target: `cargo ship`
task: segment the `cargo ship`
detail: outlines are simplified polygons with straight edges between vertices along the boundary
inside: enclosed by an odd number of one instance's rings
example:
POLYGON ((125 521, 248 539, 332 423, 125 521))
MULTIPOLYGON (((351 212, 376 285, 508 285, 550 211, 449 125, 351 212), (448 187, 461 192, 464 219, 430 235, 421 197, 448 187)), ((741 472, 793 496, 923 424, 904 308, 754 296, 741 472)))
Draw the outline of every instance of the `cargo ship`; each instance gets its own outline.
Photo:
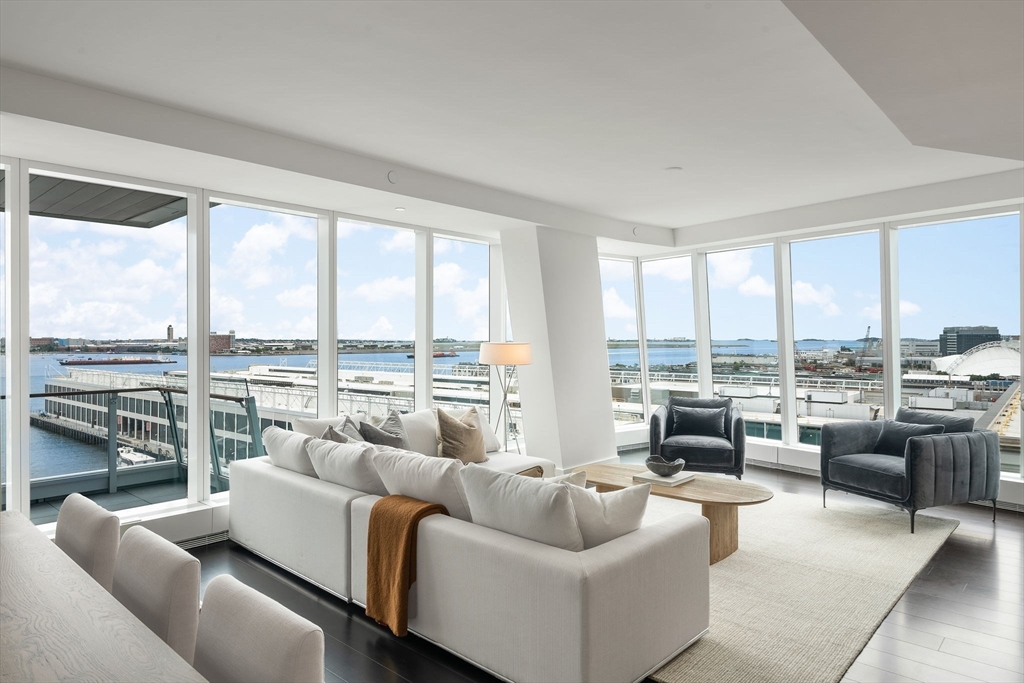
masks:
POLYGON ((63 366, 93 366, 116 365, 171 364, 177 363, 172 359, 168 359, 160 357, 152 358, 136 357, 122 356, 124 357, 106 358, 71 358, 59 360, 58 363, 63 366))

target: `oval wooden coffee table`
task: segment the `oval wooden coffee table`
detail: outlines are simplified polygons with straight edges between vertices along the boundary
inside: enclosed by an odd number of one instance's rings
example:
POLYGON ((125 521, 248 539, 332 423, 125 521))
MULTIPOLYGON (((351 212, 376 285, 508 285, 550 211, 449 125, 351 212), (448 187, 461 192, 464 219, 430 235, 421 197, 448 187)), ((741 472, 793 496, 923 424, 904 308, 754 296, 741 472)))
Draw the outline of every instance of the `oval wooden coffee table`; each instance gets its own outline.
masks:
MULTIPOLYGON (((714 564, 738 550, 738 506, 760 504, 773 498, 773 491, 757 484, 696 473, 693 480, 675 487, 653 485, 650 492, 654 495, 702 504, 702 515, 708 519, 710 524, 710 563, 714 564)), ((636 485, 632 478, 634 474, 648 471, 645 465, 615 464, 583 466, 574 471, 586 471, 588 483, 594 484, 598 493, 621 489, 636 485)))

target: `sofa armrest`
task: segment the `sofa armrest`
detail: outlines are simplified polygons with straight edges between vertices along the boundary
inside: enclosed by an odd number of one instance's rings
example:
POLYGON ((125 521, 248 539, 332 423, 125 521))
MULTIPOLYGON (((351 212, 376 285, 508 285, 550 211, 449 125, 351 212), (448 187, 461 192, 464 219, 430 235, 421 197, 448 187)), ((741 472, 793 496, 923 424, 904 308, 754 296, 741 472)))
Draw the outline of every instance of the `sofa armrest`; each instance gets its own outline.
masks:
POLYGON ((650 453, 653 455, 661 455, 661 445, 667 436, 668 408, 664 404, 655 410, 651 417, 650 424, 650 453))
POLYGON ((634 681, 709 629, 709 524, 705 517, 682 513, 578 554, 586 574, 584 601, 584 632, 588 634, 589 651, 584 662, 584 680, 634 681))
POLYGON ((1000 458, 998 433, 988 430, 912 437, 907 441, 907 474, 910 484, 911 498, 916 509, 963 503, 979 500, 993 500, 998 497, 1000 480, 1000 458))
POLYGON ((828 423, 822 426, 820 451, 821 463, 820 472, 823 484, 828 482, 828 462, 831 458, 839 456, 860 453, 871 453, 882 429, 883 421, 852 421, 850 422, 836 422, 828 423))

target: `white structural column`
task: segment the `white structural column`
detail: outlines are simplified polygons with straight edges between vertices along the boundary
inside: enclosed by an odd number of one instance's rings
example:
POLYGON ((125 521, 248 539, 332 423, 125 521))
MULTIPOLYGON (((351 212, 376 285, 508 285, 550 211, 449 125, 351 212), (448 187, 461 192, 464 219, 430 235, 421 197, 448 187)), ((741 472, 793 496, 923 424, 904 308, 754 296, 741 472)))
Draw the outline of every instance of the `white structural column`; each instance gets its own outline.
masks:
MULTIPOLYGON (((489 342, 504 342, 506 333, 506 304, 502 257, 502 250, 500 244, 490 244, 489 249, 489 270, 488 274, 489 294, 489 342)), ((501 412, 503 397, 499 382, 499 366, 491 366, 489 380, 489 412, 492 429, 497 429, 499 434, 504 434, 506 427, 503 423, 505 418, 501 412)))
POLYGON ((899 295, 898 246, 898 230, 894 224, 886 223, 880 229, 881 287, 881 329, 883 360, 883 387, 885 418, 892 419, 900 406, 902 390, 901 384, 899 295))
POLYGON ((554 461, 557 468, 564 471, 585 464, 614 460, 617 456, 597 245, 593 236, 539 226, 501 230, 502 251, 509 306, 515 325, 515 340, 532 344, 533 364, 518 369, 524 424, 529 440, 528 453, 554 461))
POLYGON ((799 443, 799 433, 796 406, 794 332, 790 243, 782 239, 776 239, 774 247, 774 262, 776 301, 778 365, 782 426, 782 441, 788 445, 799 443))
POLYGON ((708 287, 707 252, 699 251, 692 255, 691 260, 694 306, 698 377, 699 396, 703 398, 709 398, 714 396, 709 300, 708 287))
POLYGON ((646 327, 646 309, 642 277, 642 263, 638 257, 633 259, 635 278, 635 292, 640 370, 642 399, 645 422, 649 422, 652 414, 649 368, 646 327))
POLYGON ((416 231, 415 256, 416 266, 416 306, 414 367, 415 386, 414 390, 415 408, 419 410, 432 407, 433 357, 433 236, 432 230, 416 231))
POLYGON ((210 438, 210 355, 209 348, 210 326, 210 268, 209 195, 206 190, 199 189, 187 196, 188 209, 187 226, 187 262, 188 280, 187 284, 188 392, 187 416, 188 436, 187 446, 188 454, 187 495, 190 502, 206 501, 210 494, 211 443, 210 438))
POLYGON ((333 417, 338 414, 338 348, 337 279, 337 221, 333 212, 318 215, 317 263, 317 413, 320 418, 333 417))
POLYGON ((28 516, 30 509, 29 396, 30 390, 29 353, 29 168, 19 160, 10 160, 5 176, 6 198, 5 240, 7 255, 7 265, 5 273, 6 321, 6 398, 4 408, 6 412, 6 506, 8 510, 17 510, 28 516))
MULTIPOLYGON (((1020 253, 1020 267, 1019 271, 1022 278, 1017 285, 1024 291, 1024 204, 1018 206, 1018 210, 1020 253)), ((1022 399, 1024 399, 1024 336, 1022 336, 1019 345, 1021 359, 1020 376, 1022 381, 1020 389, 1022 399)), ((1018 332, 1024 327, 1024 296, 1019 296, 1020 314, 1018 332)), ((1024 438, 1020 438, 1020 448, 1021 462, 1024 463, 1024 438)), ((1024 437, 1024 413, 1019 418, 1021 421, 1021 436, 1024 437)), ((1022 468, 1018 475, 1024 480, 1024 468, 1022 468)))

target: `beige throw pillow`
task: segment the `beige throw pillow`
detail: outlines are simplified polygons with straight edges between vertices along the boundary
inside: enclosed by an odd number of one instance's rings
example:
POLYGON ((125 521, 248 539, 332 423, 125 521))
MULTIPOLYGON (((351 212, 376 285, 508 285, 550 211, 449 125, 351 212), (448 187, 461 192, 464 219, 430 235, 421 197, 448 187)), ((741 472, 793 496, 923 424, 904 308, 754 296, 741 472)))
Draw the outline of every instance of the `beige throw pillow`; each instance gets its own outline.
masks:
POLYGON ((475 408, 471 408, 459 419, 454 418, 441 409, 437 410, 438 426, 438 453, 440 457, 457 459, 466 464, 475 463, 481 463, 487 460, 483 435, 480 424, 479 416, 475 408))

